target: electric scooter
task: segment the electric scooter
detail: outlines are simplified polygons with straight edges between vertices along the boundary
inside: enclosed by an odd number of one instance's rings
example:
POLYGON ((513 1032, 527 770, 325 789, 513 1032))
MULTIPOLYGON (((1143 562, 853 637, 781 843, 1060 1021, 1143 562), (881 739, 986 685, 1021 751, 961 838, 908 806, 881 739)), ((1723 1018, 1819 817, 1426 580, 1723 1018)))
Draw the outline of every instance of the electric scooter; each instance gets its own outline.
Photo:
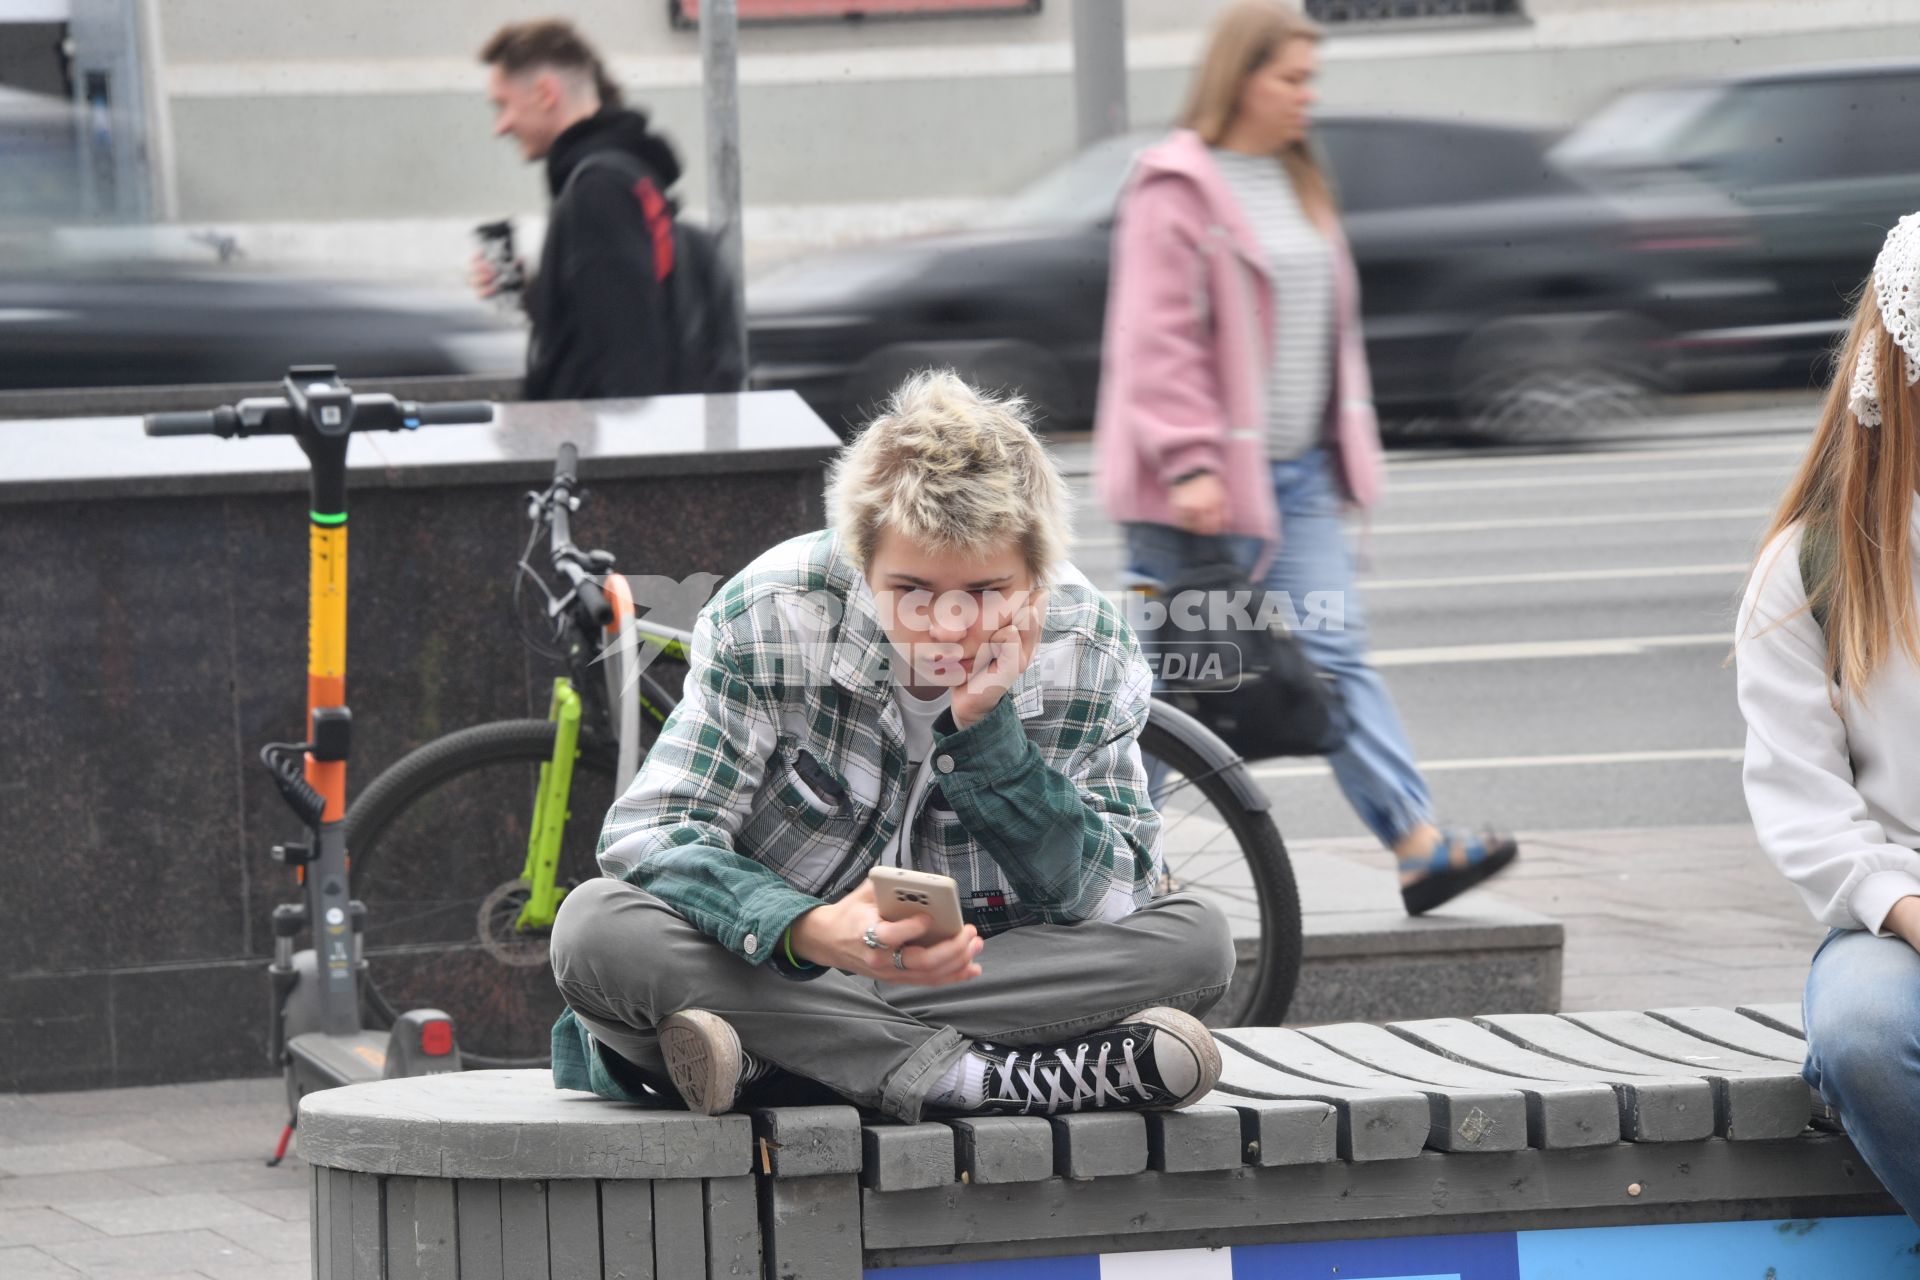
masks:
POLYGON ((280 904, 273 912, 274 955, 271 963, 270 1058, 285 1076, 290 1117, 269 1165, 281 1162, 294 1131, 300 1098, 307 1093, 363 1081, 460 1071, 461 1057, 451 1018, 437 1009, 416 1009, 399 1015, 385 1032, 362 1026, 360 990, 366 909, 349 895, 349 853, 345 846, 346 768, 351 746, 351 715, 345 699, 347 575, 346 455, 352 433, 492 421, 492 405, 483 401, 418 405, 383 394, 355 395, 330 365, 292 366, 277 397, 252 398, 208 411, 157 413, 143 420, 148 436, 213 435, 228 438, 274 434, 292 436, 310 463, 308 733, 304 742, 267 744, 260 753, 283 798, 307 830, 307 840, 275 845, 272 857, 295 873, 304 901, 280 904), (311 934, 311 947, 295 951, 301 933, 311 934))

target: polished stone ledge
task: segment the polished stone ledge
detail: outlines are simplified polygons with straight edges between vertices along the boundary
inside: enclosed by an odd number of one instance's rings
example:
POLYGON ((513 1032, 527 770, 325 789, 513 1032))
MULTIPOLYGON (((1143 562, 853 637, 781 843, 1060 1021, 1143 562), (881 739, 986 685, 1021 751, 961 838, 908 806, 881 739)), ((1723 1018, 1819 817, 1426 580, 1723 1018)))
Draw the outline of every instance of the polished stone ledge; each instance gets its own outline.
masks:
MULTIPOLYGON (((720 396, 667 396, 648 399, 496 404, 492 424, 359 434, 349 447, 349 489, 443 487, 506 481, 534 483, 550 475, 555 454, 563 442, 579 448, 583 480, 776 472, 821 463, 839 447, 840 439, 791 391, 769 391, 720 396)), ((67 499, 210 495, 299 491, 307 488, 307 461, 289 438, 147 437, 137 416, 0 421, 0 505, 67 499)))

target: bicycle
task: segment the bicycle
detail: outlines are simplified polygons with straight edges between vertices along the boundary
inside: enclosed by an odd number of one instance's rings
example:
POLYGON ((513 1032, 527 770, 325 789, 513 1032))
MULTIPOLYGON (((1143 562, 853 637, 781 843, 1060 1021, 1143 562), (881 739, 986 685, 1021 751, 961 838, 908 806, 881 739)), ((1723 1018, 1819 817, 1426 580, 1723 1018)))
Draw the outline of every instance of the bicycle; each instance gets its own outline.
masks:
POLYGON ((352 875, 356 895, 379 908, 367 938, 369 1007, 384 1018, 425 997, 455 1013, 467 1062, 480 1067, 533 1067, 547 1062, 547 1031, 562 1006, 548 969, 548 937, 565 890, 599 873, 595 857, 601 820, 638 768, 647 746, 678 699, 644 660, 686 661, 690 632, 639 619, 632 593, 609 553, 574 546, 570 518, 580 505, 576 448, 562 445, 551 485, 526 497, 532 535, 515 568, 515 611, 529 582, 538 584, 558 650, 522 633, 531 650, 564 661, 569 674, 553 679, 547 716, 474 725, 424 744, 384 771, 357 797, 346 818, 355 853, 352 875), (543 532, 549 537, 548 560, 564 589, 551 593, 530 561, 543 532), (449 856, 457 850, 481 851, 476 857, 449 856))
POLYGON ((351 434, 371 430, 412 430, 426 424, 485 423, 492 419, 492 405, 482 402, 422 406, 383 394, 354 395, 331 366, 292 366, 277 397, 252 398, 216 410, 149 414, 143 425, 148 436, 214 435, 229 438, 275 434, 293 437, 310 464, 307 741, 268 744, 259 752, 283 799, 309 833, 307 840, 274 846, 273 858, 293 872, 305 901, 280 904, 273 910, 269 1058, 285 1077, 290 1116, 270 1165, 283 1159, 304 1093, 373 1079, 443 1073, 463 1068, 453 1022, 436 1007, 387 1012, 388 1031, 366 1028, 360 1014, 365 906, 350 897, 346 780, 351 744, 351 714, 345 702, 347 581, 346 455, 351 434), (296 938, 310 931, 313 947, 295 952, 296 938))
MULTIPOLYGON (((355 848, 354 889, 370 907, 368 1000, 382 1016, 427 997, 457 1017, 468 1062, 485 1066, 533 1066, 546 1062, 546 1032, 562 1003, 547 971, 547 932, 567 889, 595 875, 600 822, 679 699, 643 658, 686 662, 690 634, 637 616, 632 593, 608 552, 581 550, 571 541, 571 516, 581 507, 574 448, 563 445, 549 489, 527 495, 532 535, 516 569, 516 587, 536 575, 529 560, 544 531, 560 591, 541 590, 569 675, 555 679, 548 717, 472 726, 425 744, 382 773, 357 799, 346 820, 355 848)), ((1157 699, 1139 741, 1143 754, 1156 760, 1166 871, 1161 888, 1210 896, 1234 920, 1241 959, 1236 983, 1209 1019, 1217 1025, 1273 1024, 1282 1020, 1297 981, 1302 946, 1297 886, 1267 799, 1232 750, 1192 717, 1157 699)))

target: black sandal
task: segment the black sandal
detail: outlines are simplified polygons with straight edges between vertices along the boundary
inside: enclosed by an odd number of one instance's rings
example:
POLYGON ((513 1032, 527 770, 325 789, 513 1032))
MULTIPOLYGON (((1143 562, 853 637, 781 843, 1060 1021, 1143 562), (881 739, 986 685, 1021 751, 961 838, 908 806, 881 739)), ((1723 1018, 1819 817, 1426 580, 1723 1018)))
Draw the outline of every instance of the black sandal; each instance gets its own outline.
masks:
POLYGON ((1476 835, 1456 829, 1443 831, 1429 856, 1400 861, 1400 872, 1421 871, 1421 877, 1401 887, 1403 902, 1408 915, 1419 916, 1440 906, 1504 870, 1517 858, 1518 844, 1510 835, 1489 829, 1476 835))

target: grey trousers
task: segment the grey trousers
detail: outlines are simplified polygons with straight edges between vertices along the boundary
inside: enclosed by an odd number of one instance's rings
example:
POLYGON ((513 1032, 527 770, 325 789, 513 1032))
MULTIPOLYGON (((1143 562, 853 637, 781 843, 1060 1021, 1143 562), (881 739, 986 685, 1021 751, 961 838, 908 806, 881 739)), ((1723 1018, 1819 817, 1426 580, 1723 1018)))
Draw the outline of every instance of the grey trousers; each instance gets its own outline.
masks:
POLYGON ((559 991, 591 1035, 654 1081, 668 1079, 655 1028, 660 1018, 691 1007, 725 1016, 750 1055, 908 1123, 918 1120, 928 1091, 976 1039, 1021 1046, 1054 1042, 1111 1025, 1149 1006, 1164 1005, 1203 1015, 1226 991, 1236 961, 1229 924, 1217 907, 1187 894, 1163 897, 1120 921, 1019 927, 986 939, 980 958, 981 977, 937 988, 875 982, 835 970, 803 982, 740 959, 655 897, 627 883, 603 877, 578 886, 564 899, 551 936, 551 957, 559 991))

